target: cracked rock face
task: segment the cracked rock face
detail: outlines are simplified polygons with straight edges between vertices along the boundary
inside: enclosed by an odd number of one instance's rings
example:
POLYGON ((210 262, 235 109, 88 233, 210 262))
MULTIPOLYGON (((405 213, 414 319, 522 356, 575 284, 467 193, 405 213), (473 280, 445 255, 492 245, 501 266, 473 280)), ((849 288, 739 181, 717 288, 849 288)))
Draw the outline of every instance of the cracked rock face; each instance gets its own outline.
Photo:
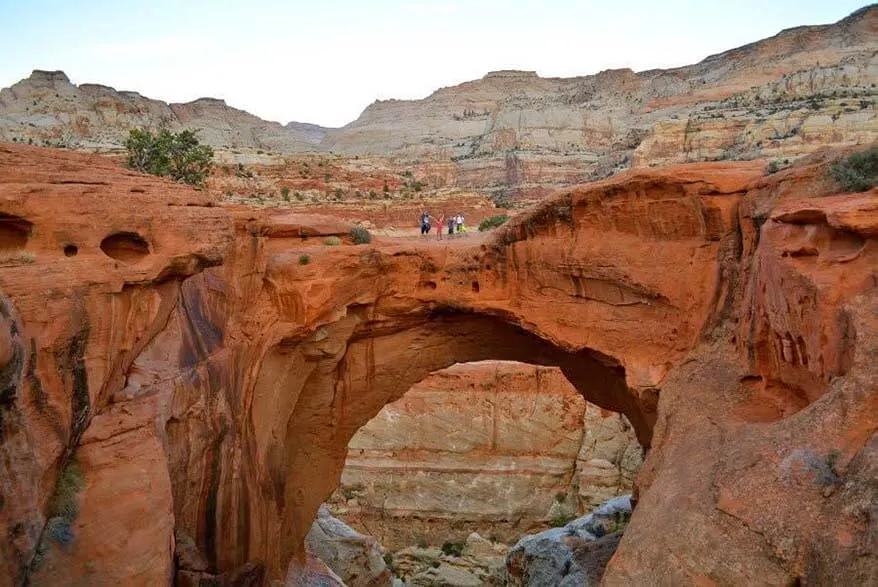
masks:
POLYGON ((383 408, 435 371, 475 360, 511 360, 556 367, 588 402, 625 415, 648 454, 637 480, 637 507, 603 579, 611 583, 665 582, 874 584, 876 379, 876 191, 842 195, 826 178, 827 160, 818 158, 765 178, 761 162, 697 164, 633 172, 565 191, 489 236, 444 245, 388 239, 365 246, 324 246, 322 233, 338 229, 323 219, 211 206, 203 193, 125 171, 99 157, 5 145, 0 150, 2 288, 0 486, 0 577, 15 584, 27 576, 33 584, 119 583, 166 584, 175 571, 175 532, 191 538, 199 555, 196 573, 252 584, 332 575, 307 555, 304 543, 320 506, 337 487, 351 437, 383 408))

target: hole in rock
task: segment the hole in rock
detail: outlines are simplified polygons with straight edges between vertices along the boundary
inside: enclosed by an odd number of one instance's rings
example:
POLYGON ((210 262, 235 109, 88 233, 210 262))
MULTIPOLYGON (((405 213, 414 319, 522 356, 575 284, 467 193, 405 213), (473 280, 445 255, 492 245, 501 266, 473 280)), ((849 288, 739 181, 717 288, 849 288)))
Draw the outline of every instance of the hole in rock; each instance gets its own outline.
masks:
POLYGON ((0 212, 0 250, 20 250, 24 248, 30 238, 33 228, 33 224, 22 217, 7 214, 0 212))
POLYGON ((103 239, 100 246, 101 250, 108 256, 114 259, 127 263, 135 263, 149 255, 149 246, 146 240, 135 232, 118 232, 103 239))
MULTIPOLYGON (((425 545, 449 555, 442 564, 458 565, 462 572, 473 572, 472 563, 480 576, 491 576, 490 556, 502 556, 522 537, 562 526, 589 513, 608 500, 631 493, 634 477, 642 464, 643 450, 627 417, 588 402, 558 368, 511 361, 482 361, 456 364, 431 373, 384 407, 352 437, 339 486, 327 503, 329 512, 361 533, 374 537, 391 556, 386 556, 398 577, 417 585, 419 574, 430 574, 430 559, 395 568, 392 561, 404 559, 403 549, 425 545)), ((593 518, 591 530, 598 538, 624 530, 630 514, 593 518)))
POLYGON ((479 293, 480 289, 480 286, 478 281, 473 281, 472 284, 472 289, 473 293, 479 293))
POLYGON ((70 257, 76 256, 78 253, 78 247, 73 244, 68 244, 63 249, 65 256, 70 257))

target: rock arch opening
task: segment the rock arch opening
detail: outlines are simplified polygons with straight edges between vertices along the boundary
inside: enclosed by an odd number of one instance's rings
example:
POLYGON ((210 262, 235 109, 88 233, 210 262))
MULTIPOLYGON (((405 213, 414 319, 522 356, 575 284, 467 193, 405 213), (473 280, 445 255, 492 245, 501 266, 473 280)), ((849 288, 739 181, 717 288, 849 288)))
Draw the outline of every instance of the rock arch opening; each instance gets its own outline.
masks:
MULTIPOLYGON (((454 365, 429 375, 397 400, 388 404, 351 439, 340 486, 328 503, 328 512, 363 534, 375 538, 388 553, 389 567, 396 576, 417 585, 429 579, 437 562, 454 569, 448 571, 474 583, 503 584, 505 557, 511 545, 524 536, 566 524, 612 498, 630 492, 643 452, 626 417, 590 404, 572 387, 558 368, 506 361, 484 361, 454 365)), ((312 530, 306 539, 311 551, 327 553, 340 537, 312 530)), ((357 567, 347 569, 341 564, 336 573, 364 572, 357 567)))
MULTIPOLYGON (((388 404, 401 398, 409 389, 433 373, 454 365, 488 360, 507 361, 555 367, 585 399, 606 410, 626 414, 642 446, 649 446, 655 415, 626 384, 625 369, 616 359, 590 349, 566 349, 500 317, 443 306, 417 314, 378 314, 373 306, 348 306, 345 315, 306 336, 281 340, 268 350, 257 378, 251 412, 261 491, 271 495, 277 506, 277 516, 255 513, 264 525, 277 528, 263 534, 292 537, 283 543, 261 545, 260 558, 268 561, 270 575, 279 576, 291 559, 304 560, 303 541, 320 507, 338 487, 351 438, 388 404)), ((225 544, 225 537, 217 537, 217 561, 228 557, 229 569, 244 560, 240 542, 225 544)))

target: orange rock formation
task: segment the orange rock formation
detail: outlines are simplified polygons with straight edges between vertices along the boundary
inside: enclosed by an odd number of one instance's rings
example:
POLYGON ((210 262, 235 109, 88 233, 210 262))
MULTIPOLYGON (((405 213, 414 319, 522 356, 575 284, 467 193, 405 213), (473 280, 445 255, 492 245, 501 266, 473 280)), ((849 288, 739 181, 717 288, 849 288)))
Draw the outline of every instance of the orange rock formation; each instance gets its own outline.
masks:
POLYGON ((876 377, 878 192, 835 196, 821 161, 762 178, 762 163, 697 164, 634 172, 566 191, 492 235, 442 244, 385 240, 366 246, 325 246, 308 219, 213 206, 201 193, 118 169, 99 158, 5 145, 0 150, 0 230, 2 307, 0 425, 0 577, 12 584, 27 576, 32 584, 164 584, 175 571, 253 581, 282 579, 306 562, 303 540, 320 505, 337 486, 350 437, 382 408, 430 373, 457 363, 497 358, 559 367, 574 387, 594 404, 626 414, 649 453, 638 481, 639 504, 603 580, 608 584, 642 583, 875 582, 875 522, 878 408, 876 377), (202 557, 174 557, 174 546, 192 538, 202 557), (78 470, 82 483, 58 483, 78 470))

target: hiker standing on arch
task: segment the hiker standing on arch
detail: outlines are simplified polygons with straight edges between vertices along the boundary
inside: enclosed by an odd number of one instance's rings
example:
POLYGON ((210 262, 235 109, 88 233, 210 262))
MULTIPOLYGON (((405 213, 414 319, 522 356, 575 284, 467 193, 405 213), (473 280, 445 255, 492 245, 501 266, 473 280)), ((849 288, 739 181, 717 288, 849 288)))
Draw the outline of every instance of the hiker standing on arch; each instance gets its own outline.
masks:
POLYGON ((429 212, 425 210, 420 218, 420 228, 422 237, 426 237, 430 230, 430 216, 429 212))

